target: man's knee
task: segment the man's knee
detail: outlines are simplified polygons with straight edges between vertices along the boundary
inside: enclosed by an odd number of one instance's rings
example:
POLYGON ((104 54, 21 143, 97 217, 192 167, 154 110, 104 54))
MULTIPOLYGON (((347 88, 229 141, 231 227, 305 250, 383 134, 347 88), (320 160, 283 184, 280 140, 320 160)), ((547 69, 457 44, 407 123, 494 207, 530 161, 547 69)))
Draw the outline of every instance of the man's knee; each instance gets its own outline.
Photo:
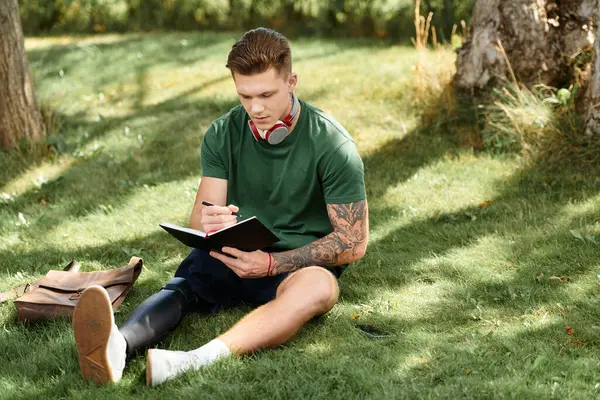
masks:
POLYGON ((322 314, 332 309, 337 302, 339 295, 339 289, 337 281, 334 275, 326 269, 316 266, 311 266, 297 271, 286 278, 281 284, 277 292, 277 297, 288 295, 296 297, 298 300, 297 304, 301 304, 305 307, 307 306, 314 310, 316 314, 322 314))

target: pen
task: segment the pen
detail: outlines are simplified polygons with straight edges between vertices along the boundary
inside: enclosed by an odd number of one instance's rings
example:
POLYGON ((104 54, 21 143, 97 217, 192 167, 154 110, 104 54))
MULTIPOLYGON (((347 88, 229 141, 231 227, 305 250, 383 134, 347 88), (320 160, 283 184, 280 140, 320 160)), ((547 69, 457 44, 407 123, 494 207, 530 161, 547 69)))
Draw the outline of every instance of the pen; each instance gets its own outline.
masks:
MULTIPOLYGON (((201 203, 206 206, 214 206, 214 204, 209 202, 205 200, 201 200, 203 201, 201 203)), ((232 212, 232 216, 233 215, 237 216, 238 214, 236 212, 232 212)))

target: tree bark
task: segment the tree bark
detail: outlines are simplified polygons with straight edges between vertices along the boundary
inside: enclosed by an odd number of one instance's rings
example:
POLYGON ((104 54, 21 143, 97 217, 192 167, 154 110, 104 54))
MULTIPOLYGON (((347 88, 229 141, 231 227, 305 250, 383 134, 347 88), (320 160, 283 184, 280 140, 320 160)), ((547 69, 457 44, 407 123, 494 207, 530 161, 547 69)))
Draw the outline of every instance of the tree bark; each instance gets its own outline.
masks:
MULTIPOLYGON (((592 66, 592 72, 587 94, 586 101, 588 108, 586 119, 586 127, 585 131, 588 136, 596 136, 600 135, 600 29, 596 29, 596 36, 594 46, 594 60, 592 66)), ((600 21, 600 3, 598 3, 596 7, 596 17, 597 25, 600 21)))
POLYGON ((477 0, 471 23, 472 35, 458 52, 455 82, 456 87, 462 89, 485 88, 494 77, 508 77, 509 67, 504 56, 498 48, 498 40, 502 43, 518 81, 527 84, 542 83, 557 86, 570 81, 574 71, 569 58, 594 42, 593 22, 596 0, 477 0))
POLYGON ((41 115, 37 108, 35 94, 29 70, 29 65, 24 46, 24 39, 20 20, 19 9, 17 0, 3 0, 0 4, 0 146, 10 150, 18 147, 21 140, 27 140, 30 144, 44 137, 46 133, 41 115))

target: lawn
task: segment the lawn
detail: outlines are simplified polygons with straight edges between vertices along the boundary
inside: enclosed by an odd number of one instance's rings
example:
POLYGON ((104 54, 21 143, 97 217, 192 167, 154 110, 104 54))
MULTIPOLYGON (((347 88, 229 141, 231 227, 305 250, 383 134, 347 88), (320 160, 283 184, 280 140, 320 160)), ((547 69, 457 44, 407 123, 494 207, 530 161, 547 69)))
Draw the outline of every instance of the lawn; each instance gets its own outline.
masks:
MULTIPOLYGON (((448 50, 420 54, 412 48, 375 41, 293 40, 294 68, 299 75, 299 96, 336 117, 354 137, 364 160, 371 224, 367 256, 347 270, 341 279, 342 300, 328 315, 309 324, 285 346, 246 357, 227 360, 154 389, 144 386, 145 357, 130 362, 120 383, 103 387, 81 380, 70 323, 65 319, 26 326, 18 323, 12 301, 0 306, 0 399, 55 398, 226 398, 231 399, 344 398, 600 398, 600 309, 600 179, 579 166, 546 165, 545 161, 474 150, 452 132, 457 131, 439 116, 435 124, 425 117, 420 65, 438 65, 450 70, 455 56, 448 50), (360 326, 372 326, 387 336, 376 339, 359 330, 360 326)), ((201 171, 199 150, 203 134, 211 121, 238 103, 225 60, 237 34, 185 33, 110 35, 88 38, 31 38, 26 43, 39 102, 49 111, 57 154, 37 163, 0 152, 0 292, 42 276, 48 269, 60 269, 74 258, 82 264, 82 271, 120 267, 133 255, 143 257, 146 268, 115 317, 119 324, 139 302, 162 287, 189 250, 160 229, 159 222, 187 223, 201 171)), ((238 309, 207 317, 190 314, 163 347, 180 350, 195 349, 232 325, 249 309, 238 309)))

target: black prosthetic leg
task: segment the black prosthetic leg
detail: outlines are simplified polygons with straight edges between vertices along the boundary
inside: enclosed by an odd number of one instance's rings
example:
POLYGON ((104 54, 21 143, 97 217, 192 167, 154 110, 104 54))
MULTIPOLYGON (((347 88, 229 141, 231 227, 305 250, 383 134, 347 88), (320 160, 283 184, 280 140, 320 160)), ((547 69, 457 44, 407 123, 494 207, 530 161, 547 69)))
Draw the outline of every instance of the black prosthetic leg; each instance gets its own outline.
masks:
POLYGON ((176 277, 170 279, 162 289, 147 299, 132 311, 125 323, 118 328, 123 335, 127 343, 127 356, 131 357, 139 351, 157 344, 166 338, 170 332, 178 326, 185 312, 194 306, 197 300, 188 282, 184 278, 176 277))

